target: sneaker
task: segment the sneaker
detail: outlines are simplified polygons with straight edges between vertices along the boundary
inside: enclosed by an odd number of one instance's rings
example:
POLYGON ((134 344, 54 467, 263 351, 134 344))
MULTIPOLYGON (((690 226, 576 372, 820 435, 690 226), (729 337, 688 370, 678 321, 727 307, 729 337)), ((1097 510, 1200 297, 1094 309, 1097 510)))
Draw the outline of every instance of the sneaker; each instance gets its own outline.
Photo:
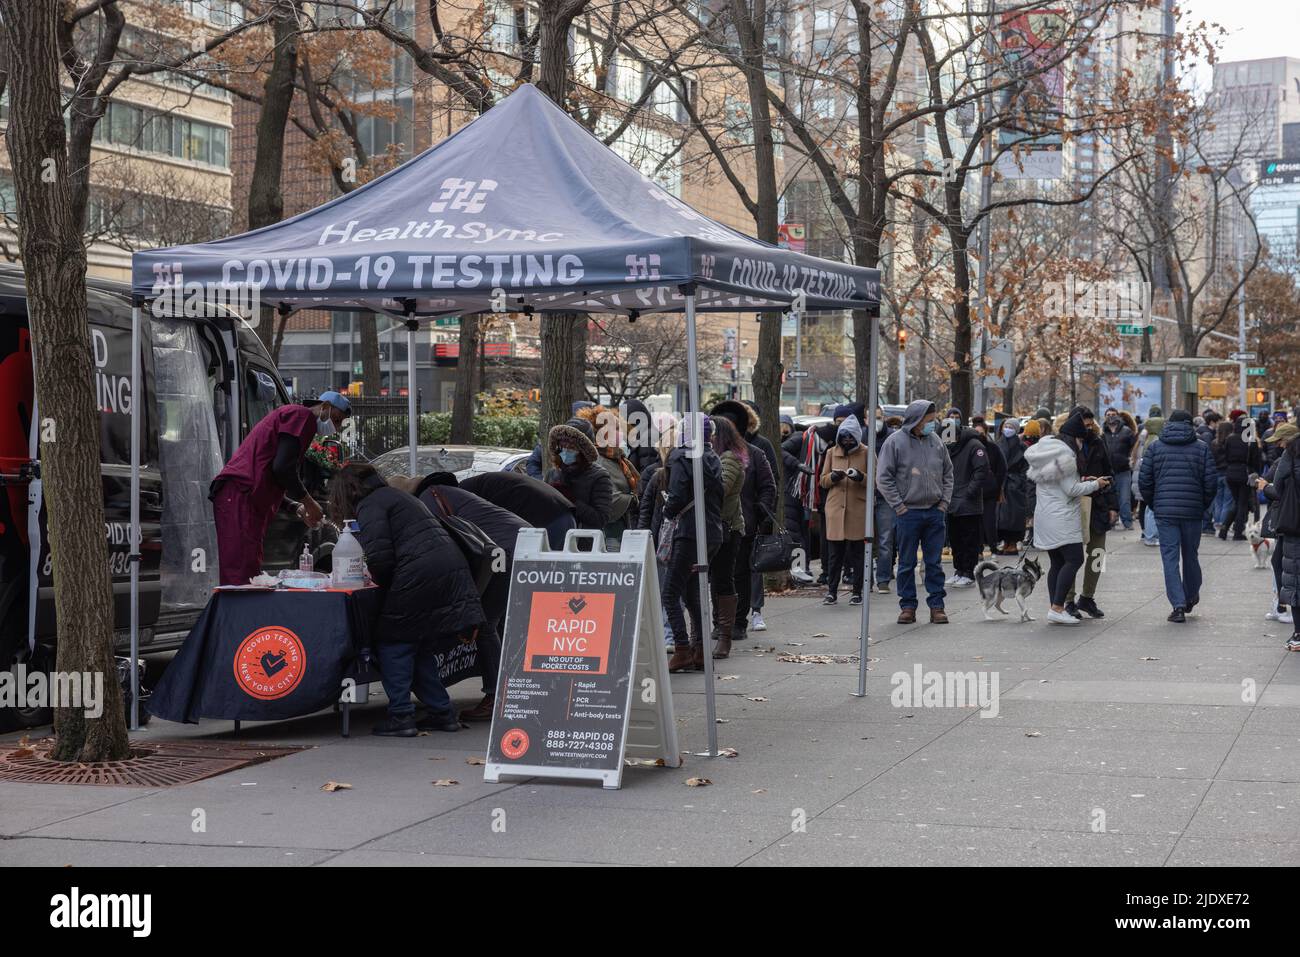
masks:
POLYGON ((1082 596, 1075 604, 1076 609, 1087 614, 1094 619, 1099 619, 1104 618, 1104 613, 1097 605, 1094 598, 1087 596, 1082 596))
POLYGON ((961 575, 954 573, 954 574, 945 579, 945 586, 951 587, 955 587, 963 580, 961 575))
POLYGON ((1300 652, 1300 635, 1293 635, 1288 641, 1285 646, 1288 651, 1300 652))
POLYGON ((849 604, 852 605, 857 606, 862 604, 863 598, 861 594, 855 594, 850 597, 849 604))
POLYGON ((1079 620, 1063 611, 1059 612, 1050 609, 1046 618, 1049 623, 1064 625, 1079 625, 1079 620))
POLYGON ((892 592, 892 582, 887 581, 885 582, 878 582, 875 587, 876 593, 888 594, 892 592))
POLYGON ((1068 600, 1064 606, 1065 613, 1079 620, 1082 620, 1083 616, 1076 603, 1068 600))
POLYGON ((822 604, 828 606, 837 604, 837 597, 833 594, 828 594, 822 599, 822 604))
POLYGON ((749 627, 754 631, 759 632, 767 630, 767 626, 760 612, 754 611, 751 616, 749 627))
POLYGON ((1144 546, 1155 547, 1159 547, 1159 540, 1149 540, 1145 538, 1141 540, 1144 546))
POLYGON ((1288 609, 1279 613, 1277 620, 1282 623, 1291 624, 1295 623, 1294 622, 1292 610, 1288 609))
POLYGON ((1174 607, 1167 619, 1168 622, 1175 623, 1183 623, 1186 621, 1185 610, 1181 607, 1174 607))
POLYGON ((811 575, 805 572, 799 571, 791 571, 791 578, 800 585, 807 585, 815 583, 816 579, 811 575))
POLYGON ((974 586, 975 582, 973 578, 962 575, 963 576, 958 576, 956 581, 952 583, 953 587, 965 588, 974 586))
POLYGON ((1275 621, 1281 621, 1281 616, 1285 612, 1280 612, 1276 606, 1276 605, 1268 611, 1265 616, 1266 620, 1275 621))
POLYGON ((376 736, 409 737, 417 736, 418 730, 414 716, 408 716, 400 719, 386 718, 372 728, 371 734, 376 736))

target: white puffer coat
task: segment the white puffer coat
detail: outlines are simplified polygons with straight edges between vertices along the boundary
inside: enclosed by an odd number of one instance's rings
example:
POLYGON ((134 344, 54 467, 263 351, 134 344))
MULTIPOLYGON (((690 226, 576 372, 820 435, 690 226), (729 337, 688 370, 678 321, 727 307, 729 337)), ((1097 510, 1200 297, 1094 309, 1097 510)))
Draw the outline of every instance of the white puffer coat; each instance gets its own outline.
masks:
POLYGON ((1033 518, 1034 547, 1043 550, 1084 541, 1081 498, 1095 492, 1100 484, 1096 481, 1080 481, 1075 450, 1058 436, 1046 436, 1025 450, 1025 457, 1029 466, 1026 476, 1036 485, 1036 503, 1033 518))

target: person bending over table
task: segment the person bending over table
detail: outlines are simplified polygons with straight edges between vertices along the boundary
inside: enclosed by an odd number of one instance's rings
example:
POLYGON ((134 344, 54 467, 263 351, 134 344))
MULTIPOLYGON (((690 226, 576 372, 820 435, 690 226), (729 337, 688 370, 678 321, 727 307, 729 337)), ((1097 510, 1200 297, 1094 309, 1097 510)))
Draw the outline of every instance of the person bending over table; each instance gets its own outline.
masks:
POLYGON ((486 619, 471 572, 457 544, 416 497, 389 486, 372 466, 352 462, 339 471, 330 484, 329 515, 337 524, 355 518, 370 576, 385 591, 373 643, 388 701, 388 718, 373 729, 375 735, 410 737, 421 731, 458 731, 461 726, 439 674, 436 655, 452 636, 466 643, 473 641, 486 619), (413 690, 430 712, 417 722, 410 694, 413 690))
POLYGON ((349 400, 335 391, 327 391, 311 404, 287 404, 270 412, 253 427, 234 455, 211 483, 209 497, 212 502, 218 543, 220 584, 225 585, 245 585, 262 571, 263 543, 267 528, 286 494, 302 502, 306 523, 313 528, 320 523, 323 511, 304 487, 300 474, 301 464, 314 436, 334 434, 351 411, 349 400))

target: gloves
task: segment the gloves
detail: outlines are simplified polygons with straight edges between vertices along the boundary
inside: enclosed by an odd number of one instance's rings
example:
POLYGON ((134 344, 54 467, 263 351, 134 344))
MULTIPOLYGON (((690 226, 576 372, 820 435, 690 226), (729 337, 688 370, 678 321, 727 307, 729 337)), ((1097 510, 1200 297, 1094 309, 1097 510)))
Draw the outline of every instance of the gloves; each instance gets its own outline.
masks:
POLYGON ((859 483, 863 482, 865 477, 863 473, 854 468, 849 468, 846 474, 849 479, 859 483))
POLYGON ((840 470, 832 470, 830 473, 830 477, 833 483, 838 483, 844 480, 846 473, 840 470))

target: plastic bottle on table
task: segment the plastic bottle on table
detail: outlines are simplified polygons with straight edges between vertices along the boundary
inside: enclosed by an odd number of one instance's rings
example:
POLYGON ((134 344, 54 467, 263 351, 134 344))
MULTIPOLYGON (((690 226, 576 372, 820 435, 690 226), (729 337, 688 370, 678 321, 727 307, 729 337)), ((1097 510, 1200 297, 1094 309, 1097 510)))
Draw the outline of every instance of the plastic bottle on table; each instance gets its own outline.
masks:
POLYGON ((308 544, 304 542, 304 548, 299 560, 299 572, 312 572, 314 569, 314 559, 308 544))
POLYGON ((337 588, 363 588, 366 583, 367 571, 364 558, 364 551, 355 536, 358 526, 354 519, 344 523, 332 554, 331 586, 337 588))

